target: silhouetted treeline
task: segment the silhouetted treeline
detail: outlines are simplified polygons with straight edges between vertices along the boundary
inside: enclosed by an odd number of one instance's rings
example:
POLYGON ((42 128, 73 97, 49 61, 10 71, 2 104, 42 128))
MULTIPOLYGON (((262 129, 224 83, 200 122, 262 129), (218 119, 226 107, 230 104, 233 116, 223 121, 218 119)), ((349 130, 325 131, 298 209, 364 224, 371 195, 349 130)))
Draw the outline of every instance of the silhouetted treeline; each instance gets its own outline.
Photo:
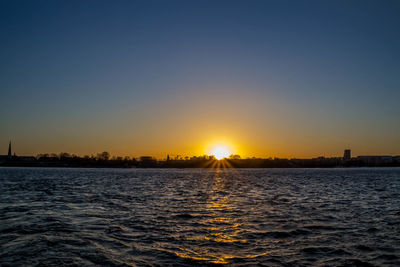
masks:
POLYGON ((129 168, 137 166, 137 162, 135 158, 125 157, 111 157, 108 152, 104 152, 100 153, 95 156, 88 156, 80 157, 76 155, 62 152, 64 153, 57 154, 40 154, 35 157, 31 156, 21 156, 3 157, 0 161, 0 165, 5 166, 15 166, 38 167, 98 167, 105 168, 129 168))
POLYGON ((80 167, 103 168, 203 168, 304 168, 321 168, 344 167, 389 167, 400 166, 400 156, 393 157, 389 156, 360 156, 356 158, 347 159, 339 158, 326 158, 322 157, 310 159, 292 159, 270 158, 266 159, 260 158, 250 158, 242 159, 237 155, 232 155, 228 158, 221 160, 216 160, 214 156, 187 157, 183 158, 179 156, 172 159, 168 156, 166 160, 158 160, 149 156, 143 156, 138 159, 129 157, 113 157, 107 152, 100 153, 95 156, 79 156, 63 152, 59 154, 40 154, 35 157, 31 156, 0 156, 0 166, 48 167, 80 167))
POLYGON ((340 158, 333 158, 301 159, 283 159, 279 158, 269 159, 256 158, 240 159, 233 159, 229 158, 218 161, 214 159, 212 160, 171 160, 167 162, 163 162, 162 166, 169 168, 209 168, 215 167, 238 168, 323 168, 346 167, 400 167, 400 159, 394 160, 390 162, 384 161, 369 162, 364 160, 354 159, 355 160, 346 161, 340 158))

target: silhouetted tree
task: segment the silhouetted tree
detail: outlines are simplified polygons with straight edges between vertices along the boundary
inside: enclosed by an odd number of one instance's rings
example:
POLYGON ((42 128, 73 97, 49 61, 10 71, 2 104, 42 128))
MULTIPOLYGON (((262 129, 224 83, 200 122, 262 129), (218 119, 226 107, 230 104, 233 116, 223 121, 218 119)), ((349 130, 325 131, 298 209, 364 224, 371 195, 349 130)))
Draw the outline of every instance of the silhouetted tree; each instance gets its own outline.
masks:
POLYGON ((232 154, 228 157, 230 158, 228 159, 237 160, 241 159, 240 155, 236 155, 232 154))
POLYGON ((106 151, 103 152, 98 154, 97 157, 98 160, 106 161, 109 160, 110 156, 110 153, 106 151))
POLYGON ((62 158, 69 158, 70 156, 70 154, 66 152, 61 152, 59 155, 60 160, 62 158))

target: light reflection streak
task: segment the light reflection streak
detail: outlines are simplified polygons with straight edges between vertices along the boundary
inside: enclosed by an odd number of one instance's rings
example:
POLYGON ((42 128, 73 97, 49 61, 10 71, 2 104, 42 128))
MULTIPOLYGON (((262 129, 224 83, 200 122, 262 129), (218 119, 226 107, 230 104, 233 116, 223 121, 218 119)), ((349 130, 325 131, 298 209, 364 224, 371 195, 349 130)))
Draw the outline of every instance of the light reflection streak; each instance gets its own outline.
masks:
POLYGON ((217 264, 228 264, 230 259, 237 258, 254 258, 266 255, 270 253, 269 251, 260 254, 248 255, 235 255, 229 248, 219 247, 218 243, 223 244, 235 244, 233 243, 244 244, 249 242, 240 236, 243 231, 243 226, 238 216, 234 216, 236 211, 240 209, 234 206, 233 202, 227 191, 227 183, 234 177, 241 175, 231 167, 228 174, 229 161, 224 160, 212 162, 210 167, 214 169, 213 176, 208 178, 213 180, 212 186, 209 191, 209 201, 204 205, 205 215, 210 218, 205 219, 200 222, 204 227, 206 234, 194 236, 186 237, 186 240, 202 242, 216 242, 206 247, 213 248, 208 250, 204 249, 199 246, 189 249, 185 247, 178 247, 179 251, 173 252, 179 257, 199 261, 205 261, 217 264))

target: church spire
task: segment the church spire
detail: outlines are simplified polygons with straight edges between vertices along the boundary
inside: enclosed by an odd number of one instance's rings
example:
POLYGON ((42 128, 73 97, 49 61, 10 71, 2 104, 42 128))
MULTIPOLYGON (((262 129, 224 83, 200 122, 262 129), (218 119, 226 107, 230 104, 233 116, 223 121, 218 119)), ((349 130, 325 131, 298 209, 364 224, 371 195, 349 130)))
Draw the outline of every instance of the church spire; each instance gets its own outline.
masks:
POLYGON ((8 153, 8 157, 11 157, 12 155, 11 144, 11 140, 9 143, 8 153))

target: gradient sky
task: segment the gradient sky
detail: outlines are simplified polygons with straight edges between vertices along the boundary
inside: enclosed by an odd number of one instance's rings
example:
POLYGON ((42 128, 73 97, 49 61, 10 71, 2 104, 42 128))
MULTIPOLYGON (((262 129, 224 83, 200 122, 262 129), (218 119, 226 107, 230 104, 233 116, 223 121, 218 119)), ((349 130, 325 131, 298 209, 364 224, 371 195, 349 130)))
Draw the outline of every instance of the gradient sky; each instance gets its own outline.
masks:
POLYGON ((107 151, 114 155, 151 155, 164 158, 166 154, 197 155, 206 153, 212 144, 227 143, 233 151, 243 156, 290 157, 342 156, 344 148, 351 148, 354 155, 379 154, 400 155, 400 1, 141 1, 4 1, 0 3, 0 154, 5 154, 11 138, 16 154, 58 153, 64 151, 81 155, 107 151))

